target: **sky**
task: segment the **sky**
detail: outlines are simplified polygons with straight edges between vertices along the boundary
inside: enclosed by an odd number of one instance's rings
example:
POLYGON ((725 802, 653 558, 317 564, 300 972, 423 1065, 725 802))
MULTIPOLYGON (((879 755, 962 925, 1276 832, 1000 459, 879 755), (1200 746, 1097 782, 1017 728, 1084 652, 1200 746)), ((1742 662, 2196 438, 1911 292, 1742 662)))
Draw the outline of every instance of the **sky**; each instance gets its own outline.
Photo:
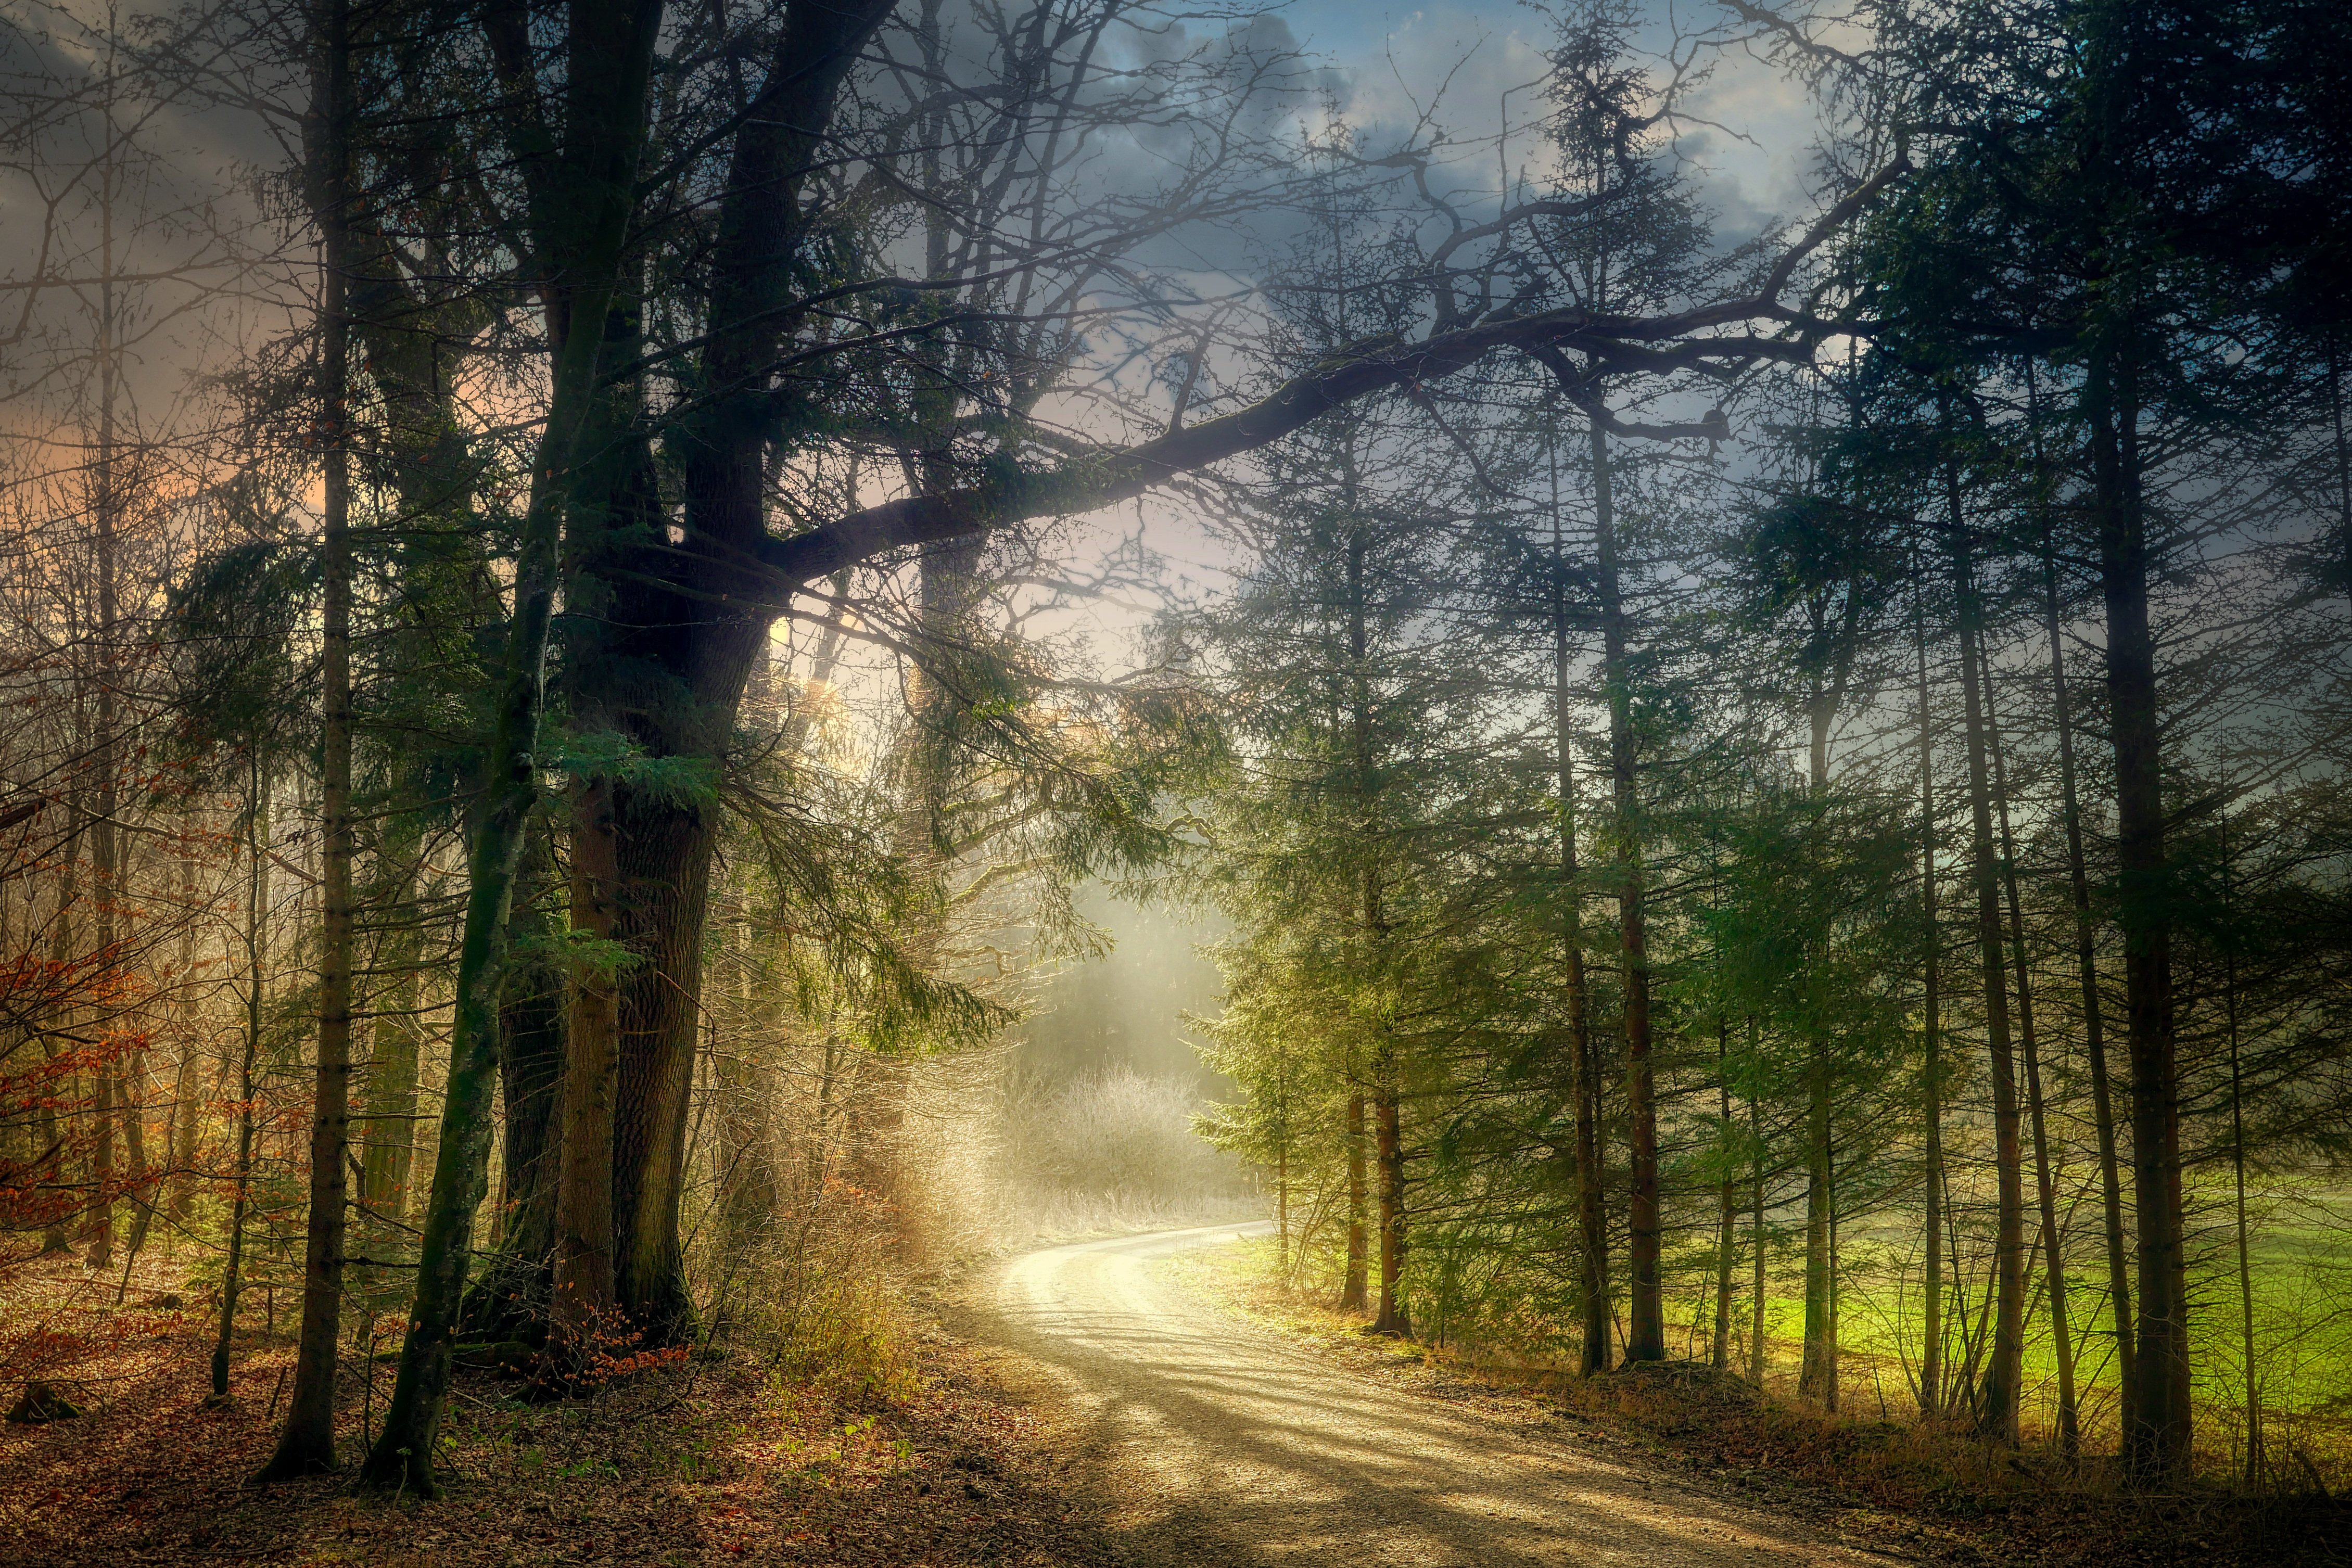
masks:
MULTIPOLYGON (((1310 57, 1319 89, 1330 93, 1375 152, 1399 143, 1423 118, 1444 126, 1450 148, 1444 163, 1455 186, 1491 204, 1506 171, 1538 170, 1543 150, 1528 126, 1541 110, 1539 85, 1558 25, 1550 16, 1517 0, 1463 0, 1423 5, 1328 0, 1292 0, 1272 8, 1249 28, 1262 47, 1296 47, 1310 57)), ((1709 53, 1709 77, 1687 95, 1689 115, 1674 150, 1716 216, 1726 246, 1813 216, 1812 153, 1821 131, 1815 107, 1804 88, 1742 47, 1709 53)), ((1180 504, 1149 497, 1089 519, 1093 546, 1103 549, 1139 529, 1145 545, 1165 559, 1186 593, 1215 592, 1234 563, 1180 504)), ((1725 14, 1705 0, 1647 0, 1635 33, 1637 47, 1663 59, 1678 34, 1719 21, 1725 14)), ((1114 641, 1137 623, 1130 601, 1080 614, 1114 641)))

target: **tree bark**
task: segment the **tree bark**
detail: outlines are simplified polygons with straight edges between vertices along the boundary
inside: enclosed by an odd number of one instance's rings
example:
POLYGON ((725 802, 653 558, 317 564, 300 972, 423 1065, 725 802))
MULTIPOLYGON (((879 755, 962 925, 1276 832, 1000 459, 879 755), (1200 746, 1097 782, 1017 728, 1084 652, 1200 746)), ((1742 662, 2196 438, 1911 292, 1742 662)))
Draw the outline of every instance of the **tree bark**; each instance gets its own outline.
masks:
POLYGON ((264 1483, 335 1469, 334 1403, 346 1232, 350 1109, 352 940, 352 692, 351 673, 352 563, 349 525, 350 477, 346 402, 350 331, 345 308, 344 209, 347 199, 351 41, 348 0, 330 0, 315 46, 310 156, 322 244, 320 319, 322 423, 326 432, 320 552, 322 591, 321 709, 321 915, 320 986, 302 1306, 293 1385, 277 1448, 254 1479, 264 1483))
MULTIPOLYGON (((1765 1224, 1765 1153, 1759 1101, 1751 1096, 1748 1101, 1749 1131, 1755 1150, 1751 1165, 1750 1210, 1751 1289, 1750 1360, 1749 1381, 1760 1390, 1764 1385, 1767 1364, 1767 1259, 1765 1224)), ((1754 1042, 1754 1027, 1752 1019, 1749 1025, 1751 1050, 1754 1042)))
POLYGON ((2236 929, 2233 916, 2234 876, 2230 853, 2228 803, 2225 789, 2220 821, 2223 901, 2224 1019, 2227 1034, 2236 1251, 2241 1295, 2241 1341, 2245 1434, 2241 1474, 2243 1490, 2257 1496, 2262 1490, 2265 1466, 2262 1412, 2257 1372, 2254 1295, 2252 1275, 2246 1173, 2247 1155, 2244 1122, 2240 1004, 2236 958, 2236 929))
POLYGON ((2073 905, 2084 1039, 2092 1085, 2094 1119, 2101 1168, 2103 1217, 2118 1375, 2120 1430, 2127 1434, 2134 1427, 2136 1339, 2132 1316, 2116 1134, 2106 1052, 2089 883, 2084 843, 2069 693, 2064 666, 2055 560, 2046 550, 2043 557, 2046 622, 2050 641, 2053 706, 2060 758, 2063 821, 2073 905))
POLYGON ((1994 774, 1994 786, 2017 988, 2019 1040, 2024 1062, 2027 1103, 2033 1149, 2046 1284, 2059 1376, 2059 1445, 2062 1455, 2071 1462, 2080 1452, 2080 1434, 2063 1249, 2058 1222, 2054 1170, 2049 1149, 2032 1003, 2031 972, 2009 806, 2005 760, 1989 660, 1980 668, 1994 774))
POLYGON ((1349 1201, 1348 1252, 1338 1311, 1360 1312, 1369 1309, 1368 1262, 1366 1124, 1366 1098, 1352 1071, 1347 1104, 1346 1137, 1348 1155, 1349 1201))
MULTIPOLYGON (((563 1116, 568 998, 565 972, 558 960, 543 951, 511 967, 499 1020, 499 1073, 504 1109, 499 1225, 494 1252, 469 1290, 461 1315, 462 1331, 469 1336, 542 1343, 549 1326, 563 1116)), ((526 944, 546 945, 560 933, 545 904, 554 875, 552 834, 534 829, 522 852, 509 925, 509 950, 526 944)))
MULTIPOLYGON (((184 1232, 192 1217, 195 1186, 194 1167, 199 1127, 201 1031, 184 1016, 180 1057, 175 1076, 169 1155, 171 1168, 168 1213, 175 1229, 184 1232)), ((183 927, 178 974, 183 988, 193 983, 196 930, 195 864, 192 857, 181 860, 183 927)))
POLYGON ((1611 465, 1605 429, 1597 418, 1589 425, 1595 510, 1597 570, 1603 621, 1604 676, 1609 695, 1612 773, 1624 985, 1624 1026, 1629 1130, 1630 1298, 1625 1359, 1628 1363, 1660 1361, 1664 1355, 1661 1257, 1662 1233, 1640 808, 1627 626, 1620 580, 1611 465))
MULTIPOLYGON (((557 355, 547 423, 535 458, 513 592, 514 605, 497 682, 495 729, 485 759, 486 795, 469 837, 467 906, 459 957, 451 1060, 432 1189, 420 1246, 416 1292, 386 1421, 365 1467, 372 1484, 436 1493, 433 1455, 449 1378, 451 1343, 467 1279, 474 1212, 484 1194, 496 1053, 498 994, 516 863, 535 796, 544 661, 559 569, 561 519, 579 434, 595 397, 602 333, 569 333, 557 355)), ((550 250, 568 265, 559 298, 577 319, 602 321, 614 294, 633 210, 647 82, 661 16, 660 0, 615 0, 572 10, 569 84, 574 113, 564 155, 566 221, 573 242, 550 250)))
POLYGON ((1591 1027, 1589 987, 1584 960, 1569 630, 1568 566, 1555 470, 1551 538, 1550 609, 1553 662, 1553 712, 1562 900, 1562 982, 1572 1068, 1581 1326, 1580 1370, 1587 1377, 1608 1369, 1611 1326, 1605 1177, 1601 1155, 1599 1064, 1591 1027))
POLYGON ((1715 1322, 1708 1365, 1717 1373, 1728 1372, 1730 1362, 1731 1274, 1736 1260, 1737 1186, 1731 1163, 1731 1099, 1727 1063, 1727 1025, 1717 1019, 1718 1110, 1724 1162, 1718 1187, 1718 1225, 1717 1243, 1715 1322))
MULTIPOLYGON (((1810 1041, 1807 1073, 1807 1164, 1804 1341, 1799 1386, 1801 1396, 1815 1399, 1830 1413, 1839 1409, 1838 1285, 1834 1252, 1835 1197, 1835 1072, 1829 1037, 1817 1030, 1810 1041)), ((1829 747, 1843 681, 1819 683, 1807 704, 1810 725, 1810 787, 1815 800, 1826 800, 1829 786, 1829 747)))
POLYGON ((1412 1334, 1409 1316, 1401 1291, 1401 1279, 1408 1247, 1405 1200, 1405 1155, 1402 1138, 1396 1065, 1391 1055, 1377 1071, 1374 1108, 1380 1187, 1380 1292, 1378 1314, 1369 1332, 1408 1338, 1412 1334))
POLYGON ((1923 918, 1926 944, 1924 956, 1922 1095, 1925 1127, 1924 1176, 1926 1194, 1923 1349, 1918 1393, 1921 1413, 1931 1419, 1942 1414, 1944 1400, 1944 1224, 1943 1073, 1940 1008, 1940 930, 1938 922, 1936 856, 1937 849, 1932 722, 1926 637, 1925 577, 1915 557, 1913 574, 1916 591, 1922 595, 1916 620, 1917 713, 1922 815, 1921 855, 1923 918))
POLYGON ((268 851, 269 836, 267 788, 257 753, 247 751, 248 788, 247 809, 248 881, 245 943, 247 972, 246 1028, 238 1089, 237 1142, 227 1251, 221 1290, 221 1309, 211 1364, 211 1398, 217 1403, 229 1400, 228 1367, 240 1286, 255 1136, 255 1072, 261 1044, 269 894, 268 851))
POLYGON ((2023 1299, 2022 1166, 2014 1055, 2011 1035, 1983 702, 1979 683, 1980 613, 1961 505, 1957 465, 1948 461, 1945 470, 1953 578, 1958 605, 1972 831, 1972 862, 1978 905, 1978 943, 1991 1069, 1998 1197, 1993 1333, 1976 1413, 1978 1430, 2002 1442, 2016 1442, 2022 1370, 2023 1299))
POLYGON ((590 779, 575 788, 570 832, 572 929, 605 946, 576 976, 572 988, 563 1084, 562 1138, 556 1201, 551 1314, 551 1354, 562 1359, 558 1376, 570 1376, 595 1345, 600 1333, 616 1333, 614 1107, 620 1013, 616 940, 619 881, 613 789, 608 779, 590 779))
POLYGON ((2118 912, 2124 936, 2126 1030, 2131 1062, 2132 1144, 2138 1295, 2132 1427, 2125 1437, 2126 1469, 2142 1485, 2170 1485, 2187 1476, 2192 1440, 2176 1051, 2170 965, 2169 867, 2163 808, 2161 727, 2147 587, 2149 561, 2140 490, 2135 378, 2121 350, 2110 350, 2091 361, 2083 397, 2092 440, 2093 497, 2107 630, 2106 667, 2110 726, 2116 774, 2118 912))

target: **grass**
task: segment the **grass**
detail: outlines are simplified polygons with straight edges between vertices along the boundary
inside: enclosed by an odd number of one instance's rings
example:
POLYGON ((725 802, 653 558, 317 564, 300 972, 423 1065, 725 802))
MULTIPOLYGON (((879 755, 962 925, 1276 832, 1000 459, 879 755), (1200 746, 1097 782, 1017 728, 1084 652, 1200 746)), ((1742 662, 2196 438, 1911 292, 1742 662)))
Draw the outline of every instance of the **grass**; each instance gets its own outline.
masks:
MULTIPOLYGON (((1278 1277, 1273 1240, 1186 1253, 1163 1264, 1197 1292, 1371 1375, 1413 1382, 1465 1379, 1543 1404, 1562 1421, 1565 1439, 1601 1445, 1778 1510, 1811 1516, 1832 1531, 1895 1555, 1925 1560, 2027 1565, 2096 1563, 2106 1568, 2197 1563, 2201 1568, 2352 1563, 2352 1509, 2315 1494, 2244 1497, 2210 1480, 2180 1493, 2149 1498, 2125 1490, 2108 1465, 2062 1466, 2047 1454, 1983 1443, 1953 1425, 1909 1418, 1890 1401, 1888 1417, 1878 1417, 1874 1397, 1862 1412, 1832 1416, 1799 1401, 1779 1375, 1762 1391, 1686 1361, 1585 1380, 1564 1375, 1543 1359, 1366 1339, 1359 1318, 1329 1310, 1332 1290, 1290 1288, 1278 1277)), ((1795 1343, 1774 1343, 1776 1363, 1793 1363, 1795 1343)))

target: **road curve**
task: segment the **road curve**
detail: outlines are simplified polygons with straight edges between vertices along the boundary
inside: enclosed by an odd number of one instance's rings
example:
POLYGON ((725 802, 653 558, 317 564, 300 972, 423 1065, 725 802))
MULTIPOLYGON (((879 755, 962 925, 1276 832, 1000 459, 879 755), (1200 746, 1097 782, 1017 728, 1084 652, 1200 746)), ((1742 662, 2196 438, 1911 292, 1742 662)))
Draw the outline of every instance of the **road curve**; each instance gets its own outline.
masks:
POLYGON ((1580 1452, 1528 1402, 1442 1398, 1328 1364, 1308 1350, 1198 1300, 1150 1265, 1180 1251, 1265 1233, 1265 1225, 1231 1225, 1061 1246, 1003 1264, 969 1301, 973 1338, 1013 1354, 999 1364, 1019 1382, 1034 1384, 1103 1499, 1126 1554, 1137 1564, 1402 1565, 1576 1564, 1678 1568, 1684 1565, 1885 1563, 1886 1558, 1824 1541, 1809 1529, 1678 1485, 1670 1478, 1609 1457, 1580 1452))

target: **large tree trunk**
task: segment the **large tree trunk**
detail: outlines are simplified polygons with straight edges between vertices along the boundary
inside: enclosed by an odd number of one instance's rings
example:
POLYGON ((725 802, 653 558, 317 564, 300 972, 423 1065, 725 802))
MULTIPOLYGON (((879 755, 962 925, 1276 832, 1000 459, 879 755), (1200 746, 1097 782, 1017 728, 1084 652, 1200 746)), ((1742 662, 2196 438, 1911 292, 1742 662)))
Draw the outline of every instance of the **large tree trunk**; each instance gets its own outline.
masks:
MULTIPOLYGON (((894 0, 857 0, 842 6, 789 8, 761 92, 742 117, 717 216, 709 344, 701 367, 702 384, 671 441, 683 470, 688 549, 647 551, 648 582, 616 592, 617 650, 669 683, 661 722, 646 724, 638 737, 653 756, 717 758, 730 734, 751 664, 765 644, 770 612, 742 593, 741 562, 755 556, 765 537, 765 456, 774 410, 766 387, 772 363, 798 319, 789 310, 803 215, 799 192, 819 156, 838 89, 894 0)), ((682 1270, 679 1225, 688 1096, 698 1024, 702 949, 716 805, 615 788, 622 939, 638 960, 623 983, 614 1123, 614 1213, 617 1296, 638 1327, 658 1337, 680 1334, 692 1317, 682 1270)))
MULTIPOLYGON (((618 931, 621 894, 613 786, 596 778, 575 787, 570 829, 571 929, 605 946, 598 957, 582 967, 572 990, 562 1116, 563 1130, 555 1208, 551 1322, 557 1354, 572 1363, 587 1356, 601 1333, 618 1333, 610 1317, 617 1304, 614 1112, 619 1048, 618 931)), ((556 1369, 563 1376, 577 1369, 568 1364, 556 1369)))
MULTIPOLYGON (((460 1311, 462 1331, 469 1336, 541 1343, 549 1324, 563 1119, 568 995, 564 968, 543 953, 516 962, 507 982, 499 1021, 499 1072, 504 1112, 496 1245, 460 1311)), ((523 852, 509 925, 510 951, 534 937, 543 944, 562 929, 546 904, 554 877, 552 834, 534 831, 523 852)))
POLYGON ((2130 367, 2103 354, 2088 367, 2084 398, 2093 446, 2094 505, 2107 630, 2106 671, 2116 783, 2119 915, 2124 936, 2126 1027, 2132 1068, 2131 1097, 2138 1289, 2133 1423, 2124 1444, 2127 1469, 2142 1484, 2170 1484, 2187 1475, 2192 1440, 2176 1054, 2171 987, 2169 898, 2155 643, 2147 601, 2148 555, 2139 484, 2137 398, 2130 367))
POLYGON ((1609 696, 1612 795, 1619 880, 1620 932, 1624 976, 1623 1027, 1626 1044, 1626 1088, 1629 1127, 1630 1304, 1625 1358, 1630 1364, 1664 1359, 1661 1259, 1662 1231, 1641 824, 1628 649, 1628 623, 1620 586, 1611 465, 1605 430, 1596 418, 1590 427, 1595 514, 1597 570, 1602 610, 1604 676, 1609 696))
MULTIPOLYGON (((467 906, 460 946, 451 1059, 431 1196, 420 1243, 416 1291, 386 1422, 365 1467, 372 1483, 436 1492, 433 1458, 450 1375, 450 1351, 468 1270, 474 1215, 486 1188, 499 985, 515 870, 536 792, 544 662, 558 578, 562 517, 578 437, 595 402, 602 333, 576 330, 564 339, 555 361, 547 423, 532 465, 532 483, 495 698, 496 725, 484 760, 485 794, 469 836, 467 906)), ((551 296, 582 320, 603 321, 614 294, 633 209, 651 60, 661 18, 660 0, 618 0, 572 11, 569 84, 571 114, 558 212, 566 233, 541 237, 562 273, 551 296)))
POLYGON ((1958 623, 1972 831, 1972 864, 1978 904, 1978 941, 1991 1070, 1998 1201, 1995 1256, 1995 1294, 1992 1338, 1977 1408, 1977 1427, 1986 1435, 2011 1444, 2016 1440, 2022 1374, 2023 1310, 2023 1210, 2021 1126, 2004 960, 1998 864, 1993 833, 1991 791, 1979 674, 1980 614, 1960 499, 1957 466, 1948 462, 1945 477, 1958 623))

